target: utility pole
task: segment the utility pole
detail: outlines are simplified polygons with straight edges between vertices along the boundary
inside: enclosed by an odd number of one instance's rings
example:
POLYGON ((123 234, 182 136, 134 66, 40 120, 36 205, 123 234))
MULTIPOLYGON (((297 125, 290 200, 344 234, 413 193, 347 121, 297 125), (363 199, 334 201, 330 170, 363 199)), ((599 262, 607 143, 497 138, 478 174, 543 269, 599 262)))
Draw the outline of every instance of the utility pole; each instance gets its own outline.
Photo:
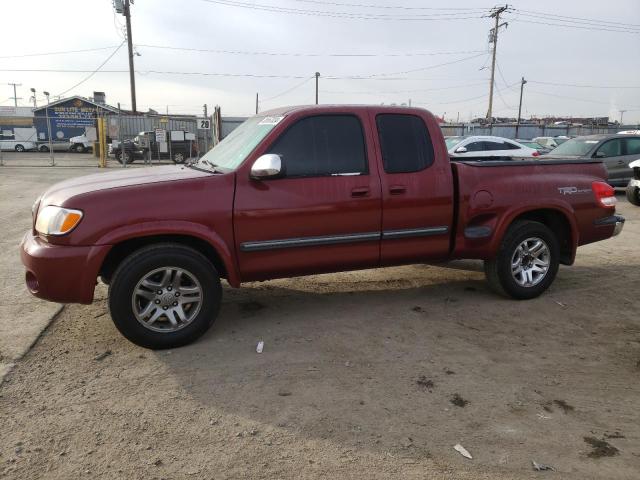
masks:
POLYGON ((16 87, 18 86, 22 86, 22 84, 14 83, 10 83, 12 82, 6 84, 8 85, 12 85, 13 87, 14 92, 14 96, 9 98, 15 99, 14 100, 14 106, 17 108, 18 105, 17 102, 18 99, 22 99, 22 97, 17 97, 17 92, 16 87))
POLYGON ((136 103, 135 79, 134 66, 134 56, 132 38, 131 18, 130 9, 130 1, 133 3, 133 0, 129 0, 125 0, 123 14, 126 19, 126 27, 128 48, 130 77, 131 100, 132 110, 135 114, 137 110, 136 103))
MULTIPOLYGON (((205 146, 204 153, 206 154, 208 151, 208 130, 204 130, 205 138, 205 146)), ((205 120, 208 120, 207 111, 207 106, 205 103, 203 106, 205 120)))
POLYGON ((255 111, 256 114, 258 114, 259 106, 259 93, 256 93, 255 111))
POLYGON ((495 26, 490 30, 489 37, 489 43, 493 43, 491 74, 489 96, 489 104, 486 118, 492 123, 492 118, 493 97, 495 77, 495 69, 497 45, 499 29, 508 25, 507 21, 500 24, 500 15, 509 10, 509 5, 506 4, 501 7, 496 7, 492 9, 489 17, 495 18, 495 26))
POLYGON ((319 72, 315 72, 315 103, 316 105, 319 103, 318 100, 318 85, 320 74, 319 72))
POLYGON ((46 112, 47 132, 49 150, 50 156, 51 166, 55 166, 51 134, 51 126, 49 114, 49 106, 50 102, 49 99, 50 95, 48 91, 43 92, 47 100, 47 106, 45 112, 46 112))
POLYGON ((620 114, 620 125, 624 124, 623 123, 623 117, 624 113, 628 110, 619 110, 620 114))
POLYGON ((518 115, 515 134, 515 137, 518 138, 518 134, 519 128, 521 121, 521 112, 522 106, 523 92, 523 88, 527 81, 522 76, 521 81, 520 97, 519 102, 518 115))
POLYGON ((31 96, 30 100, 33 100, 34 108, 34 109, 38 107, 37 106, 36 92, 35 88, 30 88, 31 93, 32 91, 32 98, 31 96))

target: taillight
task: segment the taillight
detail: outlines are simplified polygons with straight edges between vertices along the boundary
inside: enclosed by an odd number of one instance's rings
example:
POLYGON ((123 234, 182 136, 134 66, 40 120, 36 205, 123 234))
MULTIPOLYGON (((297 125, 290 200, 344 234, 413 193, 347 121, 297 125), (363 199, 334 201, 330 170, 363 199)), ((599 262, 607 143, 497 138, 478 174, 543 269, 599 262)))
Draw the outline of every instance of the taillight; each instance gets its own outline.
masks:
POLYGON ((615 189, 606 183, 602 182, 593 182, 592 187, 596 200, 600 205, 604 207, 611 208, 615 207, 617 200, 615 196, 615 189))
POLYGON ((537 157, 541 155, 540 154, 538 151, 534 151, 532 154, 533 157, 537 157))

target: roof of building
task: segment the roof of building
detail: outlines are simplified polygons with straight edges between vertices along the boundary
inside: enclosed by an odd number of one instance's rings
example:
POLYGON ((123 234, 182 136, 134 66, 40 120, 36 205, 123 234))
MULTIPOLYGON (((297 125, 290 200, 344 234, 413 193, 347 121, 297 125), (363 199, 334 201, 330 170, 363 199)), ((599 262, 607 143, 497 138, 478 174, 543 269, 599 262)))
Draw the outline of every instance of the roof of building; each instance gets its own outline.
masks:
POLYGON ((101 108, 116 113, 118 112, 118 109, 112 106, 104 104, 100 104, 81 96, 75 95, 75 96, 64 98, 50 103, 34 109, 32 110, 35 112, 43 111, 48 107, 52 107, 60 104, 65 103, 71 100, 77 99, 95 106, 97 108, 101 108))

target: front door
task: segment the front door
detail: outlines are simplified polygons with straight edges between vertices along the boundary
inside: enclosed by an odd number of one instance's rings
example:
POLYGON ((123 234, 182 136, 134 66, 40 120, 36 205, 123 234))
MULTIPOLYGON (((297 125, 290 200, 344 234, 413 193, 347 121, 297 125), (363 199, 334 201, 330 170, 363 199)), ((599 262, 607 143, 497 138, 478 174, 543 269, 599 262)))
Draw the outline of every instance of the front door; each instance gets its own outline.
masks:
POLYGON ((368 118, 350 114, 310 115, 298 119, 275 140, 266 152, 280 155, 284 169, 284 177, 265 180, 253 180, 244 175, 238 175, 234 211, 235 241, 242 281, 247 281, 374 266, 379 262, 381 201, 380 186, 371 139, 365 140, 363 124, 368 118))
POLYGON ((430 132, 423 118, 414 114, 396 113, 377 114, 372 120, 377 128, 381 168, 384 172, 381 181, 383 206, 382 227, 381 264, 409 263, 447 258, 449 252, 453 209, 453 186, 452 173, 447 152, 442 141, 432 143, 432 138, 442 139, 439 131, 430 132), (440 160, 435 162, 436 155, 440 160))

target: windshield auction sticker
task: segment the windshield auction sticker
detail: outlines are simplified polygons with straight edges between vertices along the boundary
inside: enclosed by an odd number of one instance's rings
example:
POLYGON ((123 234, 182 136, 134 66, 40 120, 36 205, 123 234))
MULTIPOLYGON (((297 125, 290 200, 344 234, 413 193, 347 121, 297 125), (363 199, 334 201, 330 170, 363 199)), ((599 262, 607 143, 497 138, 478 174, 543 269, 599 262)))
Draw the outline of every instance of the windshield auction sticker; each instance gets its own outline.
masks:
POLYGON ((281 116, 268 116, 259 122, 259 125, 276 125, 285 117, 281 116))

